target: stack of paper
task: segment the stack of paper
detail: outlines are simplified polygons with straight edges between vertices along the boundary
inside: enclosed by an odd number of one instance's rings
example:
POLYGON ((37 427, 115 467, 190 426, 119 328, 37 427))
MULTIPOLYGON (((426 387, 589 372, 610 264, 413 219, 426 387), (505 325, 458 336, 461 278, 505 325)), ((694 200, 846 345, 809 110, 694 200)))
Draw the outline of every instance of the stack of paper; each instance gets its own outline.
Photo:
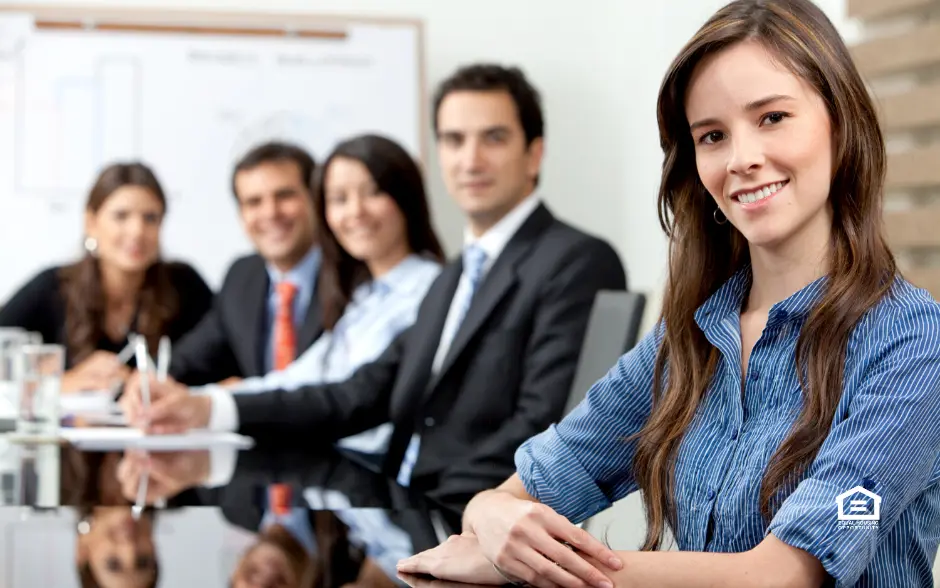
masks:
POLYGON ((193 430, 183 434, 171 435, 148 435, 138 429, 123 427, 79 427, 79 428, 61 428, 61 436, 78 449, 90 451, 113 451, 131 448, 153 451, 178 451, 208 449, 215 447, 227 446, 239 449, 250 449, 255 444, 252 438, 232 433, 215 432, 203 430, 193 430))
POLYGON ((105 390, 103 391, 91 391, 62 394, 60 397, 60 410, 63 415, 71 415, 89 413, 115 413, 120 411, 119 407, 113 399, 113 392, 105 390))

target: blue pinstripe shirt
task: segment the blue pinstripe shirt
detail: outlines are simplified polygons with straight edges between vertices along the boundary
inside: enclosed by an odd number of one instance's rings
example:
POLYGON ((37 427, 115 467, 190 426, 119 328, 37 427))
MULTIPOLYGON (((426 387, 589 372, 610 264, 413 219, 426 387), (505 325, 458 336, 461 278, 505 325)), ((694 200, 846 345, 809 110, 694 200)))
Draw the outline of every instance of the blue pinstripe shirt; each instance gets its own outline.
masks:
MULTIPOLYGON (((803 403, 795 369, 795 348, 801 324, 823 291, 826 278, 821 278, 772 307, 764 331, 753 349, 742 398, 740 309, 750 281, 749 267, 738 272, 696 311, 696 322, 721 355, 716 374, 680 446, 675 470, 676 540, 680 550, 741 553, 759 544, 767 533, 818 558, 838 586, 933 586, 931 568, 940 538, 940 305, 927 293, 899 278, 889 296, 863 317, 850 336, 845 365, 843 393, 830 432, 812 464, 767 526, 759 511, 759 487, 768 462, 789 431, 803 403)), ((618 441, 639 431, 650 414, 654 359, 664 333, 661 323, 589 390, 585 399, 567 418, 521 445, 516 455, 517 470, 528 493, 574 522, 582 521, 638 489, 631 471, 636 444, 618 441)))

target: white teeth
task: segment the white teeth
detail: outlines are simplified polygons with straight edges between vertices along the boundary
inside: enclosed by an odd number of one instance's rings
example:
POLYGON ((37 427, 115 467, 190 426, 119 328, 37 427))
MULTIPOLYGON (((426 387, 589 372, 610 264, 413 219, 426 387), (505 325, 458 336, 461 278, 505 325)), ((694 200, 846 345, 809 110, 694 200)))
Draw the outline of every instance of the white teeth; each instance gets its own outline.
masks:
POLYGON ((745 194, 741 194, 737 197, 740 203, 752 203, 765 198, 775 193, 784 186, 784 182, 778 182, 745 194))

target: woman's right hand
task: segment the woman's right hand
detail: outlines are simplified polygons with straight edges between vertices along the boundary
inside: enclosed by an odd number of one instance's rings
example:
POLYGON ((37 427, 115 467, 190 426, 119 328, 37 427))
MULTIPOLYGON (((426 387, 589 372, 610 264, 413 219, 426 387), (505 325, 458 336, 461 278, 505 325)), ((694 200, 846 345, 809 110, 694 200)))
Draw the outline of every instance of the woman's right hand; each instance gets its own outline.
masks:
POLYGON ((100 350, 93 353, 77 365, 63 374, 61 389, 63 393, 97 390, 109 390, 116 384, 125 380, 131 371, 127 366, 119 362, 116 354, 100 350))
POLYGON ((507 576, 538 586, 561 586, 567 588, 578 588, 589 586, 600 588, 612 588, 613 583, 606 574, 622 568, 622 563, 616 554, 591 535, 541 503, 520 499, 503 490, 490 490, 477 495, 467 506, 467 520, 471 523, 468 531, 476 535, 485 556, 507 576), (578 552, 589 555, 599 562, 607 562, 607 567, 599 570, 588 563, 578 552))

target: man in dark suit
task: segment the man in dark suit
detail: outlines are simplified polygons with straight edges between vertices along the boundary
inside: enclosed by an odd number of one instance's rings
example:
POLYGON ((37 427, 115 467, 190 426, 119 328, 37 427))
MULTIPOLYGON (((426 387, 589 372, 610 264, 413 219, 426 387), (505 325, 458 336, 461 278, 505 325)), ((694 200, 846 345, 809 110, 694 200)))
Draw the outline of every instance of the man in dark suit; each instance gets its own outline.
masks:
POLYGON ((263 375, 288 363, 316 340, 322 330, 315 290, 320 260, 319 248, 315 246, 315 214, 308 184, 315 165, 312 157, 300 147, 282 143, 266 143, 252 149, 236 164, 232 178, 232 189, 237 200, 242 226, 258 252, 239 259, 232 264, 210 312, 174 349, 170 372, 175 379, 189 385, 200 385, 263 375), (286 336, 294 352, 283 358, 277 357, 275 341, 286 336), (276 321, 279 315, 290 320, 276 321))
MULTIPOLYGON (((514 471, 513 453, 523 441, 560 419, 569 394, 594 297, 599 290, 625 290, 625 272, 615 251, 605 242, 578 230, 553 217, 536 190, 543 149, 543 121, 538 94, 519 70, 487 65, 464 67, 442 84, 435 99, 435 123, 441 167, 448 188, 467 218, 464 255, 446 267, 422 303, 415 325, 395 340, 378 360, 361 368, 346 382, 252 395, 209 394, 195 395, 173 383, 151 385, 157 399, 149 411, 149 429, 158 433, 201 427, 237 431, 257 437, 296 434, 303 443, 328 442, 391 421, 395 429, 384 458, 386 472, 404 484, 456 503, 498 483, 514 471)), ((132 401, 128 408, 132 420, 138 416, 132 401)))

